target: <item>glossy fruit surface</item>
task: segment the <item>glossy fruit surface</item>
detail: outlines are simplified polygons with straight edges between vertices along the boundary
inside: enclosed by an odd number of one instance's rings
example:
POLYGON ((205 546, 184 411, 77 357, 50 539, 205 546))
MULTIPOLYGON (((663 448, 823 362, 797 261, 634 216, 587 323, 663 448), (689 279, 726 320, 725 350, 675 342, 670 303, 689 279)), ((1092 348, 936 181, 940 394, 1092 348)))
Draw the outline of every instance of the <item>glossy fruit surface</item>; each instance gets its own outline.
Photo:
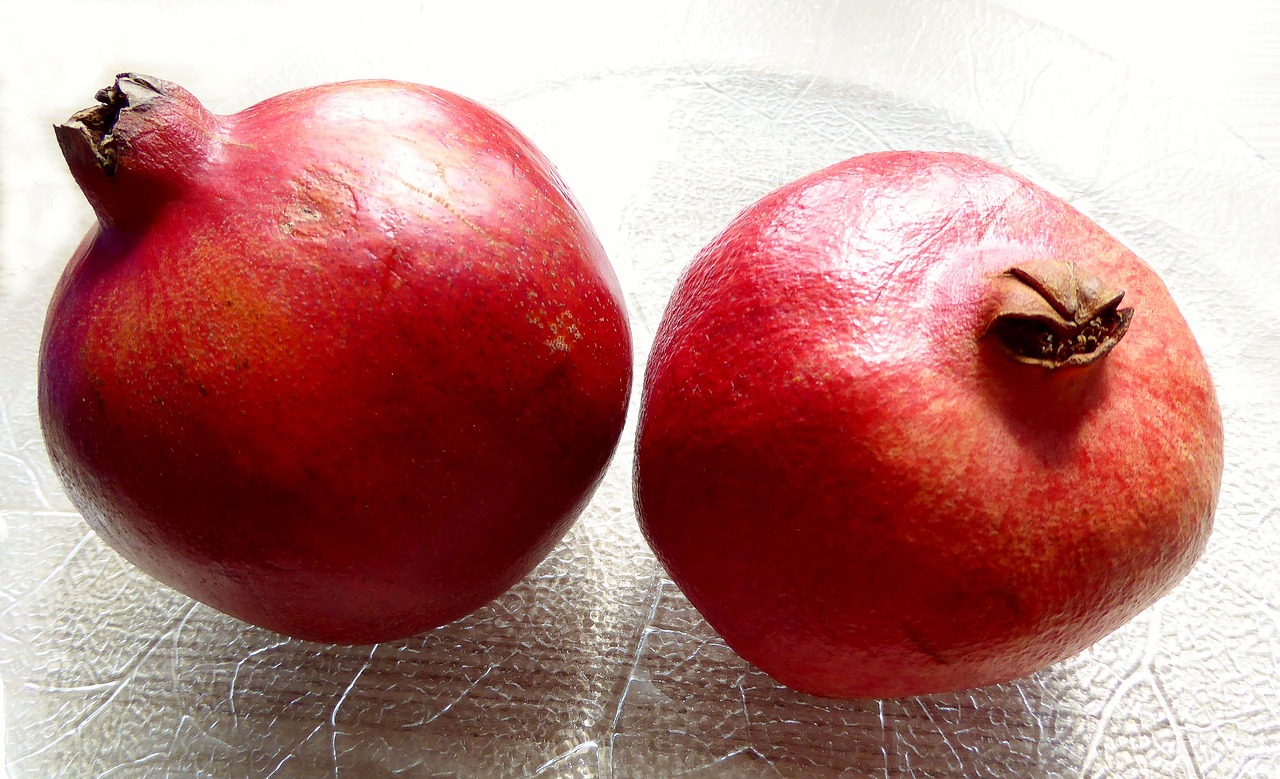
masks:
POLYGON ((463 616, 505 591, 541 561, 587 503, 621 434, 631 375, 630 337, 618 282, 591 226, 546 158, 508 122, 474 102, 441 90, 391 81, 348 82, 289 92, 230 116, 214 116, 178 85, 125 73, 98 95, 101 104, 57 128, 64 155, 100 219, 66 268, 49 309, 40 358, 40 409, 48 450, 70 496, 96 531, 117 551, 154 577, 229 614, 295 637, 360 644, 410 635, 463 616))
POLYGON ((786 686, 828 697, 895 697, 979 686, 1026 675, 1088 647, 1154 602, 1186 574, 1207 543, 1222 473, 1222 422, 1205 360, 1167 290, 1150 267, 1067 203, 1018 175, 973 157, 950 153, 888 152, 854 158, 784 186, 746 209, 703 249, 681 278, 660 326, 645 377, 635 468, 637 507, 642 530, 674 581, 733 649, 786 686))

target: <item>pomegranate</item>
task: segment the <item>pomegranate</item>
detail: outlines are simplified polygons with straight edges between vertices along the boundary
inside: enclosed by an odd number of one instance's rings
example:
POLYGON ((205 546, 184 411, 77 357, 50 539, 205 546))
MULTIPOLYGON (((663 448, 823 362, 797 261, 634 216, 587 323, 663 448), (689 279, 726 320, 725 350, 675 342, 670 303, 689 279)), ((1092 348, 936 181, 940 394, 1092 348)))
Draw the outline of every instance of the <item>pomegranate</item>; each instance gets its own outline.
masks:
POLYGON ((438 89, 386 80, 333 84, 282 94, 234 115, 215 116, 178 85, 136 74, 122 74, 91 107, 55 129, 65 157, 99 219, 65 269, 49 309, 39 360, 39 408, 50 457, 73 502, 107 543, 149 575, 230 615, 294 637, 360 644, 409 636, 466 615, 505 591, 543 559, 587 503, 621 434, 631 375, 630 335, 617 279, 592 228, 547 159, 508 122, 474 102, 438 89))
POLYGON ((889 152, 856 157, 782 187, 748 208, 702 250, 682 277, 660 325, 644 382, 635 467, 637 510, 646 539, 690 602, 740 655, 790 688, 825 697, 895 697, 975 687, 1020 677, 1081 651, 1152 604, 1187 573, 1208 539, 1223 467, 1222 420, 1204 358, 1165 287, 1146 264, 1072 206, 1018 175, 977 158, 953 153, 889 152))

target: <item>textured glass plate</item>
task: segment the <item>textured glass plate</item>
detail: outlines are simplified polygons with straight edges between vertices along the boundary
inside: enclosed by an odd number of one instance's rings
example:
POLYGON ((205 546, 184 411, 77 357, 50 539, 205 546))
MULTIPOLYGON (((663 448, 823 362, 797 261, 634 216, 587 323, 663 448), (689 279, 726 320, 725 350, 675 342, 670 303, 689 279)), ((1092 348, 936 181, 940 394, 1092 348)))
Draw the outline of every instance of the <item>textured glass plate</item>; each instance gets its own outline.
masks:
POLYGON ((973 0, 878 2, 661 2, 623 10, 587 3, 539 7, 417 3, 226 2, 62 1, 25 12, 0 10, 0 515, 0 771, 15 779, 59 777, 817 776, 1280 776, 1280 593, 1273 577, 1280 536, 1271 524, 1280 505, 1280 333, 1274 312, 1280 302, 1280 177, 1220 125, 1153 94, 1119 66, 1059 34, 973 0), (1092 649, 1031 678, 979 690, 914 699, 839 703, 792 694, 734 656, 664 577, 638 533, 630 503, 630 426, 606 482, 574 530, 535 574, 497 601, 462 621, 410 640, 357 649, 301 643, 240 624, 161 587, 127 566, 89 532, 52 476, 36 422, 34 362, 44 309, 57 276, 92 217, 59 158, 49 125, 90 104, 92 93, 126 68, 184 83, 212 109, 227 114, 282 90, 327 81, 379 75, 433 83, 488 102, 526 131, 557 164, 595 222, 628 292, 640 368, 675 277, 694 252, 743 206, 788 179, 861 152, 905 147, 969 151, 1011 166, 1070 199, 1150 261, 1165 277, 1210 358, 1227 421, 1227 469, 1215 534, 1204 560, 1170 596, 1092 649))

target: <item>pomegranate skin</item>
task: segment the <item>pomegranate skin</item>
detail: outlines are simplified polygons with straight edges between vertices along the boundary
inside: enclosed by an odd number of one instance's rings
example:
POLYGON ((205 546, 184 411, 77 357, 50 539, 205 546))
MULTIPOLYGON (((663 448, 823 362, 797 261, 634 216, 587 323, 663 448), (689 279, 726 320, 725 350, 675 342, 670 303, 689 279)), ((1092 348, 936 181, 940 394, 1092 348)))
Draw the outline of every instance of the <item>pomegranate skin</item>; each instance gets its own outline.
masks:
POLYGON ((327 642, 370 643, 412 635, 462 617, 504 592, 543 559, 589 501, 622 432, 631 376, 631 339, 619 285, 596 234, 547 159, 509 123, 480 105, 442 90, 393 81, 348 82, 289 92, 227 117, 210 114, 182 87, 138 74, 123 74, 93 108, 56 129, 66 157, 99 218, 64 272, 49 308, 39 360, 39 409, 49 455, 74 504, 111 548, 160 581, 227 614, 290 636, 327 642))
POLYGON ((1020 677, 1082 651, 1156 601, 1186 574, 1207 544, 1223 469, 1222 418, 1204 358, 1165 287, 1149 267, 1073 207, 1022 177, 980 159, 953 153, 887 152, 853 158, 784 186, 746 209, 700 252, 679 282, 657 333, 644 380, 634 473, 639 524, 657 556, 691 603, 739 655, 793 690, 834 698, 897 697, 976 687, 1020 677), (1051 367, 1011 358, 994 323, 1033 287, 1040 272, 1070 280, 1081 301, 1115 287, 1133 312, 1111 308, 1119 340, 1082 363, 1051 367))

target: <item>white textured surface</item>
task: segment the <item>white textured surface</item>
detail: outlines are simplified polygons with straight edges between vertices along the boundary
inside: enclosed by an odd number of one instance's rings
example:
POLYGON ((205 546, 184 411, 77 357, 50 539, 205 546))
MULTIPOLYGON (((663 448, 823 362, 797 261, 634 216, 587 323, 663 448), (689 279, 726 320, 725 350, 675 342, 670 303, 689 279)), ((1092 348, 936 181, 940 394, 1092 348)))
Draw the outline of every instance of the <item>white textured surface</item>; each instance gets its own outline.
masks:
POLYGON ((1167 3, 1154 0, 991 0, 996 4, 1016 11, 1072 34, 1088 45, 1127 64, 1135 76, 1188 104, 1198 106, 1222 121, 1271 162, 1280 161, 1280 4, 1272 0, 1216 0, 1212 3, 1167 3))
POLYGON ((1215 120, 1158 96, 1123 67, 1055 32, 974 0, 663 2, 623 12, 584 2, 545 9, 367 2, 357 7, 243 0, 218 4, 59 1, 23 15, 0 6, 0 476, 0 770, 14 779, 58 777, 708 776, 1280 777, 1280 595, 1275 584, 1280 496, 1280 330, 1272 313, 1280 301, 1280 175, 1215 120), (591 214, 627 288, 640 360, 678 271, 733 213, 780 182, 856 153, 889 147, 951 148, 985 155, 1030 175, 1094 216, 1162 271, 1211 359, 1227 422, 1227 469, 1216 531, 1204 560, 1172 595, 1088 652, 1029 679, 981 690, 909 700, 831 703, 782 690, 727 650, 659 571, 636 529, 629 496, 630 429, 604 486, 573 533, 528 581, 470 618, 417 638, 365 649, 294 643, 237 623, 160 587, 123 564, 88 532, 50 473, 35 417, 34 358, 45 304, 57 274, 92 218, 61 163, 50 130, 126 67, 183 83, 217 112, 231 112, 284 89, 358 76, 394 76, 448 87, 497 107, 543 146, 591 214))

